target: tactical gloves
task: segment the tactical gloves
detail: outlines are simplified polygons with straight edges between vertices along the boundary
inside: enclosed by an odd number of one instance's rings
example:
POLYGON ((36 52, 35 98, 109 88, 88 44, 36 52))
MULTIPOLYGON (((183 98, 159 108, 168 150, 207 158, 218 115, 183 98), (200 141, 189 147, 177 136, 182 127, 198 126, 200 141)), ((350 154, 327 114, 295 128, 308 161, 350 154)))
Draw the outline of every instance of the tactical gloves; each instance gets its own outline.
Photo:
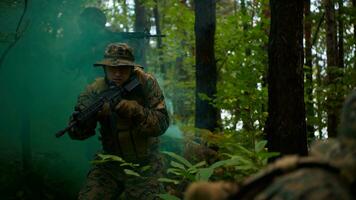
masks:
POLYGON ((135 121, 141 121, 144 117, 144 107, 139 104, 138 103, 137 101, 133 100, 125 100, 125 99, 119 102, 115 108, 116 112, 121 116, 122 116, 133 119, 135 121))
POLYGON ((99 111, 97 115, 97 119, 100 121, 110 116, 111 115, 111 111, 110 104, 111 103, 105 102, 103 106, 101 111, 99 111))

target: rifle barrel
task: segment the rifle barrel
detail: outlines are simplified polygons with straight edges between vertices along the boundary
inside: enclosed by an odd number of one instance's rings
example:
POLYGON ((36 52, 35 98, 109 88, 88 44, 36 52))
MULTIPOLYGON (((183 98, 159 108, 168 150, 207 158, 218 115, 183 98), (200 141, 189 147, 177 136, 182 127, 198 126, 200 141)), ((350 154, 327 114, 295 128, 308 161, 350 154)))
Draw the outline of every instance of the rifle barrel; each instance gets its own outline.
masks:
POLYGON ((72 123, 64 129, 59 131, 54 135, 58 138, 62 136, 73 127, 75 123, 72 123))

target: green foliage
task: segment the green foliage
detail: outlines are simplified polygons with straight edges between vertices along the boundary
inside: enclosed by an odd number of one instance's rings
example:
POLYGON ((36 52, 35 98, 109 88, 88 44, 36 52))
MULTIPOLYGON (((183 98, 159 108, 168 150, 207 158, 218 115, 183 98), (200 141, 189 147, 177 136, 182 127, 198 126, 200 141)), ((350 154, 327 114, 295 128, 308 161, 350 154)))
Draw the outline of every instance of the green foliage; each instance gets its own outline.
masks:
POLYGON ((164 200, 181 200, 177 197, 169 194, 158 194, 157 196, 164 200))
POLYGON ((120 157, 115 155, 103 154, 97 154, 97 159, 92 161, 92 164, 102 164, 108 162, 119 162, 121 167, 123 167, 123 170, 126 175, 134 176, 138 177, 142 177, 141 173, 142 174, 151 168, 150 167, 149 165, 143 166, 141 166, 138 164, 131 163, 126 161, 120 157))
POLYGON ((171 183, 178 184, 183 181, 187 181, 191 182, 203 180, 208 180, 212 174, 212 173, 214 169, 212 168, 207 168, 203 167, 206 166, 206 162, 204 161, 199 162, 195 164, 190 163, 190 162, 183 157, 172 152, 162 152, 166 155, 173 159, 170 163, 170 168, 167 169, 167 174, 171 174, 178 179, 174 179, 164 178, 158 179, 162 182, 167 182, 171 183))
POLYGON ((224 129, 235 130, 238 123, 242 122, 245 129, 249 131, 254 130, 261 131, 267 116, 263 113, 267 111, 267 90, 265 80, 264 81, 267 67, 267 44, 268 36, 266 33, 268 23, 264 21, 265 18, 262 13, 263 3, 259 2, 254 5, 247 6, 247 15, 243 12, 238 12, 232 15, 224 16, 217 16, 216 47, 216 59, 218 60, 219 76, 218 91, 216 97, 213 101, 216 107, 226 112, 226 117, 223 117, 222 122, 224 129))
POLYGON ((160 178, 159 181, 169 185, 174 185, 179 188, 192 182, 203 181, 227 179, 231 180, 240 181, 247 176, 257 172, 267 164, 268 159, 279 155, 279 153, 272 152, 268 152, 265 146, 266 146, 267 142, 263 140, 256 143, 253 149, 248 149, 239 144, 230 142, 225 142, 223 145, 219 144, 222 149, 220 153, 220 160, 208 165, 206 161, 201 161, 193 164, 183 157, 171 152, 162 152, 171 158, 170 166, 167 170, 168 177, 160 178), (214 173, 218 169, 222 169, 225 173, 214 173))
MULTIPOLYGON (((223 163, 223 165, 231 166, 227 171, 222 178, 233 179, 238 181, 243 179, 245 177, 253 174, 267 165, 268 159, 280 155, 276 152, 268 152, 266 147, 267 141, 265 140, 256 140, 255 138, 253 143, 244 143, 242 138, 238 137, 235 133, 217 134, 206 133, 203 137, 208 143, 210 145, 217 146, 219 149, 219 156, 223 163)), ((244 141, 249 141, 249 139, 244 141)))

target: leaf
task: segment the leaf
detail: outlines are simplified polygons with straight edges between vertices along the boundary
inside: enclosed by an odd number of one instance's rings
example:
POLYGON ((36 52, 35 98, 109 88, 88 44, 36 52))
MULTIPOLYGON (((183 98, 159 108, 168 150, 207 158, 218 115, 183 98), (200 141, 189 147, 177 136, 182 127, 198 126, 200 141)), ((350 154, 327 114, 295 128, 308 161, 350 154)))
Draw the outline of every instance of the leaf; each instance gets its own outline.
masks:
POLYGON ((237 145, 238 148, 243 152, 250 156, 254 153, 244 147, 240 145, 237 145))
POLYGON ((124 160, 120 157, 115 155, 101 154, 97 154, 98 156, 99 157, 103 160, 111 161, 124 162, 126 161, 124 160))
POLYGON ((167 169, 167 171, 168 175, 170 173, 174 174, 178 176, 182 176, 183 174, 182 170, 175 168, 171 168, 167 169))
POLYGON ((212 168, 214 169, 222 166, 225 165, 226 161, 227 160, 221 160, 223 161, 218 161, 214 163, 209 167, 212 168))
POLYGON ((157 194, 157 196, 164 200, 180 200, 178 197, 171 195, 167 193, 168 194, 157 194))
POLYGON ((141 171, 143 171, 143 172, 148 170, 152 167, 150 165, 146 165, 146 166, 141 167, 141 171))
POLYGON ((162 153, 163 153, 175 159, 183 164, 189 168, 193 166, 192 164, 183 157, 176 154, 172 152, 163 151, 162 153))
POLYGON ((141 177, 141 175, 134 171, 129 169, 124 169, 125 174, 135 176, 137 177, 141 177))
POLYGON ((119 165, 122 166, 128 166, 132 168, 140 167, 139 166, 139 164, 127 163, 123 163, 119 165))
POLYGON ((191 174, 196 174, 198 169, 193 167, 191 168, 190 168, 186 171, 191 174))
POLYGON ((242 165, 251 164, 253 165, 254 164, 251 160, 247 159, 244 157, 236 155, 235 155, 230 159, 232 163, 233 162, 238 162, 238 164, 242 165))
POLYGON ((265 146, 266 146, 267 142, 266 140, 262 140, 258 142, 255 144, 255 152, 262 152, 260 151, 264 150, 265 146))
POLYGON ((159 178, 158 181, 161 182, 171 183, 175 184, 179 184, 179 181, 177 180, 166 178, 159 178))
POLYGON ((198 168, 203 166, 207 164, 206 161, 202 161, 198 163, 193 166, 193 168, 198 168))
POLYGON ((195 177, 196 181, 208 181, 212 174, 213 174, 214 170, 213 168, 207 167, 209 168, 205 168, 199 169, 195 177))
POLYGON ((238 170, 254 170, 255 168, 248 165, 243 165, 245 166, 236 166, 235 169, 238 170))
POLYGON ((181 164, 174 161, 171 161, 170 165, 171 163, 171 166, 181 169, 185 171, 187 169, 184 167, 185 166, 181 164))
POLYGON ((257 155, 259 159, 267 159, 278 156, 281 154, 278 152, 260 152, 258 153, 257 154, 257 155))

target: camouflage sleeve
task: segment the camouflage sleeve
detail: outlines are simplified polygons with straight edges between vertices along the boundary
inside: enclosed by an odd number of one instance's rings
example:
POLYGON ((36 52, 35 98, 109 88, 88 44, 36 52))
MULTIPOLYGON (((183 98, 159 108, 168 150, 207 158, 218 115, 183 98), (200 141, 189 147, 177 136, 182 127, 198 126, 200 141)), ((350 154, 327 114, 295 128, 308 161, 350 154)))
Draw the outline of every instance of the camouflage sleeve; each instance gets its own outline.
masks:
POLYGON ((148 75, 148 77, 144 88, 146 99, 148 103, 144 108, 144 117, 139 125, 140 132, 141 132, 148 136, 155 137, 163 134, 167 129, 169 125, 169 119, 165 104, 164 97, 156 79, 152 75, 148 75))
MULTIPOLYGON (((95 130, 97 123, 97 119, 92 119, 90 120, 84 124, 80 124, 69 131, 69 135, 71 139, 78 140, 83 140, 95 135, 95 130)), ((80 111, 86 108, 90 105, 93 100, 95 96, 95 94, 92 89, 90 85, 89 85, 84 92, 81 93, 78 98, 77 101, 75 108, 76 111, 80 111)), ((74 120, 72 116, 70 120, 74 120)))

